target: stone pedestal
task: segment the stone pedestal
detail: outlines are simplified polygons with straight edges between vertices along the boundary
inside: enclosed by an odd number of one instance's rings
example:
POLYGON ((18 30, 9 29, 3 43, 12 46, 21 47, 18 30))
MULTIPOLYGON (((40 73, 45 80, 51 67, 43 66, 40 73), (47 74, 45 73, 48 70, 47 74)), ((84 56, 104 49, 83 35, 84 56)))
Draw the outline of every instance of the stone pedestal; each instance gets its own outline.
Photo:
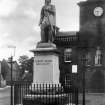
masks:
POLYGON ((42 88, 45 84, 45 88, 48 84, 48 88, 50 83, 51 85, 49 86, 54 86, 51 84, 55 84, 59 85, 58 84, 60 85, 59 80, 60 73, 59 66, 59 51, 57 49, 55 44, 49 43, 38 43, 37 48, 34 50, 31 51, 34 53, 34 59, 33 74, 33 84, 32 82, 33 87, 37 86, 38 89, 38 87, 40 88, 42 84, 42 88), (34 84, 39 84, 39 86, 37 85, 34 84))
MULTIPOLYGON (((59 84, 59 72, 60 74, 59 67, 59 57, 58 52, 56 48, 53 44, 49 45, 50 44, 46 43, 41 45, 43 45, 41 48, 39 47, 34 50, 33 49, 34 56, 34 60, 33 75, 33 83, 44 84, 42 83, 48 84, 46 83, 50 84, 54 83, 55 84, 59 84)), ((40 44, 39 46, 41 46, 40 44)))
POLYGON ((44 55, 45 54, 41 55, 37 55, 35 58, 34 63, 34 70, 33 83, 59 83, 59 71, 58 64, 59 66, 58 60, 58 56, 54 54, 50 54, 44 55))

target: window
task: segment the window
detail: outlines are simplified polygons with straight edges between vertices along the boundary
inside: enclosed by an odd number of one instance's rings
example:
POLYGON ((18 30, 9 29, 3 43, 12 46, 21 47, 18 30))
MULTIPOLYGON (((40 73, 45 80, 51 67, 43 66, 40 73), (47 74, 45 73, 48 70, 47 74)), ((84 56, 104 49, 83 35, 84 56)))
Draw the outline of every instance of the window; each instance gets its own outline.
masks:
POLYGON ((71 62, 72 49, 70 48, 66 48, 64 51, 64 62, 67 62, 65 63, 70 62, 71 62))
POLYGON ((86 66, 90 66, 92 62, 91 63, 92 58, 91 57, 91 53, 89 52, 86 53, 81 56, 81 63, 85 65, 86 66))
POLYGON ((86 54, 86 65, 89 66, 91 65, 91 56, 89 52, 86 54))

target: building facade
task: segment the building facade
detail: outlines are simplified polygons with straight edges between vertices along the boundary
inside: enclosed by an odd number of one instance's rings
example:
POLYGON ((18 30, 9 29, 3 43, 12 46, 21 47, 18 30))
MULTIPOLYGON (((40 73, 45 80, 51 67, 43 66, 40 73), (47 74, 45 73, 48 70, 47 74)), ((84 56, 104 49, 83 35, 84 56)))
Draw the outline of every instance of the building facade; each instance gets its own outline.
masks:
POLYGON ((61 53, 60 56, 60 62, 61 78, 62 76, 61 81, 65 81, 65 76, 69 74, 70 75, 74 76, 74 80, 76 77, 77 82, 79 87, 82 87, 83 73, 84 70, 85 72, 85 78, 86 86, 85 84, 86 90, 86 91, 93 92, 104 92, 105 88, 105 65, 105 0, 88 0, 86 1, 82 1, 79 3, 78 4, 80 8, 80 30, 77 32, 58 32, 57 36, 56 34, 55 42, 57 46, 61 53), (78 73, 77 74, 73 74, 72 71, 72 65, 77 65, 78 69, 78 73))

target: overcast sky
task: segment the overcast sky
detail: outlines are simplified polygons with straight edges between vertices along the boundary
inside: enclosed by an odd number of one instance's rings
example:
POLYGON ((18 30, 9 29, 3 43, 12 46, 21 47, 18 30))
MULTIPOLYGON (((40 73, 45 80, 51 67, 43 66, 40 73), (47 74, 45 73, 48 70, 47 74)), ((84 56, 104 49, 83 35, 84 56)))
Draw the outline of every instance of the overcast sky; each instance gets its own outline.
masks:
MULTIPOLYGON (((38 25, 39 21, 40 13, 42 5, 43 7, 44 1, 45 0, 0 0, 0 60, 4 59, 3 58, 7 59, 10 55, 11 57, 11 49, 7 47, 12 45, 15 46, 16 46, 15 57, 16 60, 20 55, 27 55, 32 56, 33 54, 28 51, 34 48, 35 48, 36 43, 40 40, 40 29, 38 25)), ((78 31, 79 29, 79 8, 77 4, 77 3, 81 1, 86 1, 84 0, 52 0, 52 5, 53 3, 56 7, 56 18, 57 26, 61 29, 59 30, 67 31, 71 31, 73 30, 78 31)), ((13 52, 13 49, 12 50, 13 52)))

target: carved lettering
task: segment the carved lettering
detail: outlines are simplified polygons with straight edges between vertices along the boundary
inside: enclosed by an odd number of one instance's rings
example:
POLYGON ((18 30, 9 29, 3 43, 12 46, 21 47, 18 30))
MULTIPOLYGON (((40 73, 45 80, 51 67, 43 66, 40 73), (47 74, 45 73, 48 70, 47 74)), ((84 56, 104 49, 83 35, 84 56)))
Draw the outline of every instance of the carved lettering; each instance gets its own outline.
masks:
POLYGON ((36 65, 47 65, 51 63, 53 61, 51 60, 35 60, 36 65))

